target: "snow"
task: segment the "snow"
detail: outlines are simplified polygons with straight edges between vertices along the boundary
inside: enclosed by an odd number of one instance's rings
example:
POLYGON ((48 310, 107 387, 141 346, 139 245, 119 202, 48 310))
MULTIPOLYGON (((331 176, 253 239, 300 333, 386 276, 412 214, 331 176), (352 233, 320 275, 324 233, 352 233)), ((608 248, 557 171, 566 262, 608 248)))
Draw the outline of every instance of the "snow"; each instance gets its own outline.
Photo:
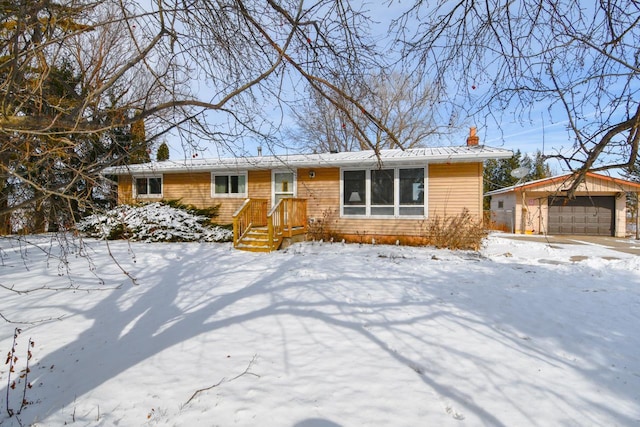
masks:
POLYGON ((23 328, 16 341, 16 372, 25 367, 28 338, 34 340, 26 398, 30 403, 12 417, 7 416, 6 395, 11 409, 19 411, 25 379, 19 380, 15 389, 7 389, 9 365, 0 365, 0 425, 135 426, 142 425, 335 427, 339 426, 500 425, 636 425, 640 423, 640 257, 595 245, 568 245, 518 241, 493 233, 479 253, 413 247, 306 242, 267 255, 234 250, 230 243, 153 243, 76 239, 61 242, 49 236, 30 236, 28 240, 0 239, 0 313, 14 324, 0 320, 0 353, 10 352, 15 327, 23 328))
POLYGON ((159 202, 154 202, 143 205, 119 205, 107 212, 91 215, 82 219, 77 225, 77 229, 92 237, 104 239, 111 239, 115 233, 124 234, 132 241, 156 242, 163 241, 196 241, 213 242, 230 241, 233 237, 232 231, 218 226, 211 226, 209 218, 192 214, 183 209, 175 208, 159 202))

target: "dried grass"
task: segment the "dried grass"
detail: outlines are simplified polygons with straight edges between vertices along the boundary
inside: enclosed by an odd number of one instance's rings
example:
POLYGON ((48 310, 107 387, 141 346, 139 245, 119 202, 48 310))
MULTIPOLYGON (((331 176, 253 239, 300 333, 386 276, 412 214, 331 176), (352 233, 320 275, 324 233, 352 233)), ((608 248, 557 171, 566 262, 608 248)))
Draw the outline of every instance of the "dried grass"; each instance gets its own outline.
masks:
POLYGON ((423 228, 423 235, 428 243, 438 248, 445 248, 455 250, 480 250, 483 239, 487 236, 487 232, 481 221, 477 220, 465 209, 460 215, 443 217, 437 215, 425 221, 423 228))

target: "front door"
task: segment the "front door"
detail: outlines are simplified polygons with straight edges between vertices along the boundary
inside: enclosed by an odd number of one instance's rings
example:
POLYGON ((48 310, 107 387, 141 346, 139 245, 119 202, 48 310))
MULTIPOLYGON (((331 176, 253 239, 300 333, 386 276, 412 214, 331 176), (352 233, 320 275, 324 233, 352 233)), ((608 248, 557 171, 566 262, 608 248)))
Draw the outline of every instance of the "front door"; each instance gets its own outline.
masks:
POLYGON ((274 205, 281 199, 295 197, 296 195, 296 175, 294 172, 286 171, 274 171, 273 176, 273 196, 272 200, 274 205))

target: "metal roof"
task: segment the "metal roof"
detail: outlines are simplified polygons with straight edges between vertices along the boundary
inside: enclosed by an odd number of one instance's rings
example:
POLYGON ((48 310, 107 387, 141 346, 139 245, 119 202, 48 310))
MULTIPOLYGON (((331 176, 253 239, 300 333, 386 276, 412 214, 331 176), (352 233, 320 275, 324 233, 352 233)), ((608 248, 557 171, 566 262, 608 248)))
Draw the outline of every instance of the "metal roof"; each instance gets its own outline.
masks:
POLYGON ((128 175, 138 173, 172 173, 204 171, 209 172, 257 170, 297 168, 308 167, 320 168, 325 167, 368 167, 438 163, 480 161, 489 159, 508 158, 514 154, 511 150, 496 148, 480 145, 474 146, 456 146, 417 148, 404 150, 396 149, 379 150, 379 156, 372 150, 352 152, 282 155, 228 158, 220 158, 186 159, 177 161, 171 160, 121 166, 109 167, 103 171, 103 175, 128 175))
MULTIPOLYGON (((543 186, 552 183, 565 183, 570 181, 574 175, 570 173, 541 179, 525 182, 495 190, 485 193, 484 196, 491 196, 505 193, 513 191, 533 188, 543 186)), ((587 172, 586 178, 587 177, 613 182, 619 185, 623 185, 633 187, 640 188, 640 183, 625 180, 604 175, 591 172, 587 172)))

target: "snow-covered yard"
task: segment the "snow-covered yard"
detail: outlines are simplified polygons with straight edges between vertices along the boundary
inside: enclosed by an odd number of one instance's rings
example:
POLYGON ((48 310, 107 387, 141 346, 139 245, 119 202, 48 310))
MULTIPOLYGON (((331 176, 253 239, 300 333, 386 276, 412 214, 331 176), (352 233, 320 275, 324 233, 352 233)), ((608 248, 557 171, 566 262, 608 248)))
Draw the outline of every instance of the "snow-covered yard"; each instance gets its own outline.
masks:
POLYGON ((590 245, 553 245, 509 240, 494 233, 480 253, 406 247, 303 243, 269 255, 234 251, 230 243, 144 243, 75 241, 64 263, 60 246, 40 238, 38 247, 10 239, 1 240, 0 284, 13 290, 0 288, 0 313, 12 322, 44 322, 19 324, 0 320, 0 353, 11 352, 15 326, 23 329, 16 340, 15 389, 9 388, 9 364, 0 366, 0 425, 49 425, 304 426, 334 426, 519 425, 635 425, 640 424, 640 257, 590 245), (25 386, 18 372, 25 367, 29 337, 34 341, 26 398, 29 403, 18 416, 8 417, 6 403, 17 413, 25 386), (135 278, 135 285, 109 256, 109 250, 122 269, 135 278))

